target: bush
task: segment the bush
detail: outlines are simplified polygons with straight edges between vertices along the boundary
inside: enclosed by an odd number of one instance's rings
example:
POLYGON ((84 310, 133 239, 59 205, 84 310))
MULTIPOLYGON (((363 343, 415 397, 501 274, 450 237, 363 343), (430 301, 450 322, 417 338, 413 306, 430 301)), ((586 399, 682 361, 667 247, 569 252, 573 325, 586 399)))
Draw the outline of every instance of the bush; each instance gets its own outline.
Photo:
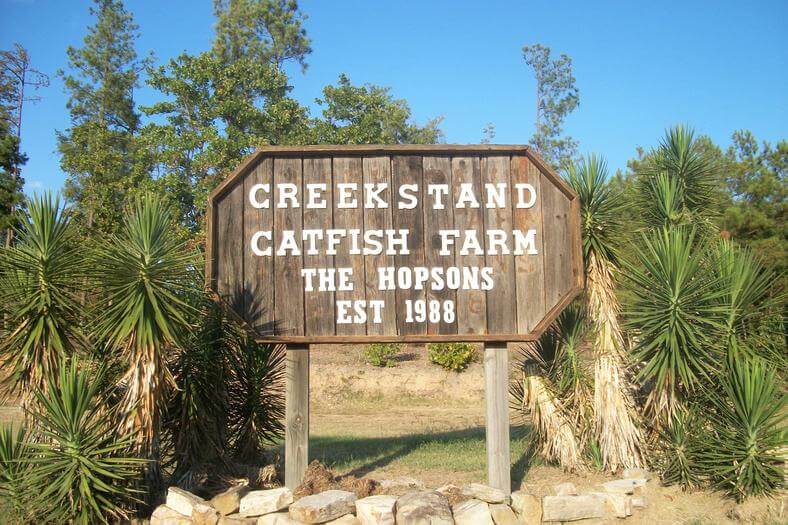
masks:
POLYGON ((476 348, 472 345, 468 343, 430 343, 428 346, 428 356, 430 361, 448 370, 459 372, 464 370, 473 362, 477 361, 477 355, 476 348))
POLYGON ((396 365, 396 358, 402 349, 402 345, 397 343, 376 343, 368 345, 364 351, 364 358, 367 363, 379 367, 392 367, 396 365))

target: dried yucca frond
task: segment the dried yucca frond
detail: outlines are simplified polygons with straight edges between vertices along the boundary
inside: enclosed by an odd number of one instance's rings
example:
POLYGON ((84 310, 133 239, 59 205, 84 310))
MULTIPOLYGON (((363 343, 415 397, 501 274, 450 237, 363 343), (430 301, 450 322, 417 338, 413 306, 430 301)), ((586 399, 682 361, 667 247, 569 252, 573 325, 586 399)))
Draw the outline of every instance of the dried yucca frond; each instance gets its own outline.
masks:
POLYGON ((587 281, 589 312, 595 327, 594 400, 594 410, 595 432, 599 445, 604 468, 615 471, 619 466, 627 468, 640 466, 642 462, 642 434, 638 425, 630 392, 630 386, 624 371, 624 344, 618 319, 619 305, 614 293, 613 277, 609 264, 598 258, 592 252, 588 258, 587 281))
POLYGON ((561 467, 567 470, 577 470, 584 467, 579 446, 573 427, 553 393, 546 385, 544 377, 523 375, 522 409, 530 413, 542 453, 546 459, 557 462, 561 467))

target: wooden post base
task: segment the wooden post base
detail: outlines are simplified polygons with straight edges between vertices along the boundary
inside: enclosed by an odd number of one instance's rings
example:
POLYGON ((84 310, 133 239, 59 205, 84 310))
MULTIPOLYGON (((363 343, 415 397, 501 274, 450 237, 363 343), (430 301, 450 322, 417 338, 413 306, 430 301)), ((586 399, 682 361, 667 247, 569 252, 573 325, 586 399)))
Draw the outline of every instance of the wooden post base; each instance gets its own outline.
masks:
POLYGON ((487 450, 488 484, 509 494, 511 490, 511 479, 509 407, 508 354, 507 347, 505 343, 485 345, 484 358, 485 388, 486 418, 486 444, 487 450))
POLYGON ((286 390, 285 401, 286 405, 285 434, 285 485, 291 489, 295 489, 301 483, 308 464, 309 412, 309 345, 286 345, 286 390))

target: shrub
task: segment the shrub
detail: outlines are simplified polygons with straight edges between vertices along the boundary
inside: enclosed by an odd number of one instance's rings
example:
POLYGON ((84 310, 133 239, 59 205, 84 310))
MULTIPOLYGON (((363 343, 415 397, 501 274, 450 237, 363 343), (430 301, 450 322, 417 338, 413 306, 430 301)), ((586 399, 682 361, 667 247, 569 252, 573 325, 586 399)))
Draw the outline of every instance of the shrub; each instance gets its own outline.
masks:
POLYGON ((31 454, 32 467, 25 481, 32 499, 31 508, 40 522, 87 524, 104 523, 126 517, 126 508, 136 501, 136 493, 131 484, 138 479, 144 461, 127 455, 135 435, 119 438, 116 415, 108 411, 101 389, 103 370, 82 370, 75 358, 70 363, 60 364, 58 372, 49 371, 46 378, 46 388, 34 390, 36 404, 30 415, 34 424, 33 438, 28 444, 31 454))
POLYGON ((379 367, 392 367, 396 365, 396 358, 402 349, 402 345, 397 343, 376 343, 368 345, 364 351, 364 358, 367 363, 379 367))
POLYGON ((26 433, 23 427, 15 428, 10 424, 2 424, 0 429, 0 510, 9 523, 26 522, 26 490, 24 484, 30 465, 26 447, 25 448, 26 433))
POLYGON ((468 343, 430 343, 428 346, 428 356, 430 361, 448 370, 459 372, 464 370, 473 362, 477 361, 477 355, 476 348, 472 345, 468 343))

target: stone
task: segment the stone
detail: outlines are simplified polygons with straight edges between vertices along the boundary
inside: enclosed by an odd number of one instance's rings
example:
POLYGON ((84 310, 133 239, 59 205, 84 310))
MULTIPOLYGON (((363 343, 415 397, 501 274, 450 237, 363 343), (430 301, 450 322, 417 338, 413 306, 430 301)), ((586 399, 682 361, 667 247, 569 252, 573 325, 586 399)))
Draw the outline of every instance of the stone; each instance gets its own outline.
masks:
POLYGON ((396 521, 397 525, 452 525, 454 522, 451 509, 445 496, 435 491, 423 491, 419 492, 413 492, 402 496, 397 500, 396 507, 396 521))
POLYGON ((243 517, 239 514, 235 513, 235 514, 220 516, 218 523, 218 525, 256 525, 258 521, 258 517, 243 517))
POLYGON ((454 518, 455 525, 494 525, 488 503, 477 499, 471 499, 457 504, 452 507, 452 511, 454 518))
POLYGON ((565 482, 554 486, 554 490, 556 495, 560 496, 577 495, 579 494, 577 487, 573 483, 569 482, 565 482))
POLYGON ((185 490, 175 487, 169 487, 166 500, 166 506, 187 517, 191 517, 195 507, 199 507, 199 511, 204 511, 207 505, 205 500, 185 490))
POLYGON ((244 517, 259 516, 276 512, 286 508, 293 502, 293 495, 291 490, 285 487, 272 489, 251 491, 241 497, 239 507, 239 514, 244 517))
POLYGON ((645 496, 640 495, 638 496, 632 496, 631 499, 631 503, 633 508, 638 508, 642 509, 647 507, 648 505, 647 500, 645 496))
POLYGON ((606 504, 604 499, 593 495, 579 495, 575 496, 545 496, 542 500, 542 521, 547 522, 559 522, 593 518, 601 518, 606 516, 606 504))
POLYGON ((392 479, 378 480, 379 489, 383 492, 388 493, 403 493, 416 490, 424 490, 425 486, 423 482, 414 478, 408 477, 401 477, 392 479))
POLYGON ((240 499, 248 490, 247 486, 242 485, 232 487, 221 493, 213 497, 210 501, 210 505, 214 507, 222 516, 225 516, 237 513, 240 507, 240 499))
POLYGON ((324 525, 360 525, 361 522, 357 519, 357 517, 351 514, 347 514, 339 518, 325 523, 324 525))
POLYGON ((509 503, 510 498, 503 490, 497 489, 484 484, 472 483, 463 488, 462 492, 464 495, 490 503, 509 503))
POLYGON ((646 484, 647 480, 644 478, 632 478, 630 479, 621 479, 607 482, 602 484, 605 492, 612 493, 628 494, 631 495, 637 493, 641 493, 646 484))
POLYGON ((207 504, 201 504, 195 506, 192 510, 192 522, 196 525, 217 525, 220 518, 220 515, 216 509, 207 504))
POLYGON ((642 478, 647 480, 652 478, 651 472, 646 469, 638 468, 628 468, 623 470, 622 478, 629 479, 642 478))
POLYGON ((542 521, 542 503, 540 499, 535 496, 522 491, 516 491, 511 494, 512 507, 524 525, 539 525, 542 521))
POLYGON ((511 507, 505 504, 489 504, 489 508, 492 519, 495 525, 520 525, 520 521, 511 507))
POLYGON ((192 521, 189 517, 165 505, 159 505, 154 511, 151 516, 150 523, 152 525, 191 525, 192 521))
POLYGON ((438 492, 444 495, 446 495, 453 492, 462 492, 462 488, 458 486, 453 484, 447 484, 435 489, 438 492))
POLYGON ((302 525, 302 522, 291 519, 288 512, 277 512, 261 516, 256 520, 257 525, 302 525))
POLYGON ((395 507, 397 498, 393 496, 383 495, 374 495, 356 501, 356 516, 362 525, 395 525, 395 507))
POLYGON ((607 511, 618 518, 625 518, 632 515, 632 509, 631 496, 625 494, 613 493, 597 493, 599 492, 590 494, 598 497, 604 501, 607 511))
POLYGON ((321 523, 339 518, 346 514, 354 513, 357 496, 351 492, 339 490, 329 490, 317 494, 304 497, 291 505, 289 509, 289 514, 292 519, 301 521, 310 524, 321 523))

